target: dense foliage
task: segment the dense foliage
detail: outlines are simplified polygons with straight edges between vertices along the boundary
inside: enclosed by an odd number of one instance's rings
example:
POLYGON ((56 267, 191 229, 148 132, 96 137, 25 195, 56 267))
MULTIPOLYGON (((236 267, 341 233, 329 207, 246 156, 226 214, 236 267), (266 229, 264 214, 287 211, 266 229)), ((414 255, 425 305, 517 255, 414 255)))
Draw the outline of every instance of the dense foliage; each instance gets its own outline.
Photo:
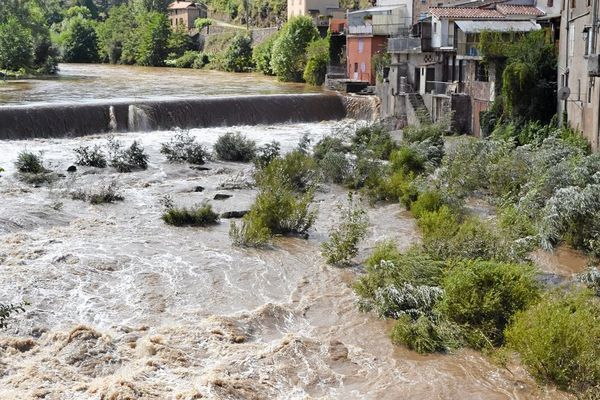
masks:
POLYGON ((304 81, 312 85, 321 86, 324 82, 327 71, 327 67, 329 60, 329 45, 330 37, 325 37, 327 38, 318 39, 310 43, 307 47, 307 61, 303 76, 304 81))
POLYGON ((254 159, 256 155, 256 143, 238 132, 228 132, 218 138, 214 145, 214 151, 217 157, 222 160, 229 161, 248 162, 254 159))
POLYGON ((306 67, 307 59, 306 51, 309 43, 318 38, 319 34, 310 17, 303 16, 290 19, 283 27, 273 45, 271 59, 271 66, 274 73, 280 80, 287 81, 301 81, 303 73, 306 67))

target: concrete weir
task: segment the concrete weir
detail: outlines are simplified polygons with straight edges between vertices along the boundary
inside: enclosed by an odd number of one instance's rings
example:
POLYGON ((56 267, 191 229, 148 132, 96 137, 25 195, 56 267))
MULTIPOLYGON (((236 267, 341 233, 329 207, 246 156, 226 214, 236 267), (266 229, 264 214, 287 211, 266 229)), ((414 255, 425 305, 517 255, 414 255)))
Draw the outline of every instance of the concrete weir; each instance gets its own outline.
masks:
POLYGON ((221 126, 271 124, 293 122, 312 122, 342 119, 347 116, 347 101, 341 96, 334 94, 283 94, 281 95, 259 95, 228 97, 209 97, 186 99, 135 101, 104 101, 91 103, 14 106, 0 107, 0 140, 76 136, 109 132, 164 130, 176 128, 195 128, 221 126))

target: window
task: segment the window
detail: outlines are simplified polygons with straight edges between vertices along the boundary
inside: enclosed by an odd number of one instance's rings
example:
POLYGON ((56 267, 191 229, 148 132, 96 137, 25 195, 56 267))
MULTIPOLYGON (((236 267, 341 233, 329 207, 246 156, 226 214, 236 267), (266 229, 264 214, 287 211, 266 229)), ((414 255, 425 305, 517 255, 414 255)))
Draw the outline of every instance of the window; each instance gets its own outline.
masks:
POLYGON ((364 49, 364 43, 362 38, 359 38, 358 43, 358 52, 359 54, 363 53, 364 49))
POLYGON ((366 72, 366 66, 365 62, 362 62, 361 65, 361 72, 364 73, 366 72))
POLYGON ((354 63, 354 72, 357 73, 358 71, 358 63, 354 63))
POLYGON ((437 22, 434 22, 433 27, 433 32, 436 33, 437 31, 437 22))
POLYGON ((553 0, 548 0, 547 3, 547 7, 553 7, 553 0))
POLYGON ((487 70, 483 64, 479 62, 476 62, 475 67, 475 80, 477 81, 484 82, 488 82, 489 79, 487 70))
POLYGON ((576 0, 571 0, 571 8, 576 8, 576 0))
POLYGON ((584 55, 589 55, 591 50, 591 31, 590 27, 586 27, 585 29, 584 27, 583 35, 585 44, 584 55))

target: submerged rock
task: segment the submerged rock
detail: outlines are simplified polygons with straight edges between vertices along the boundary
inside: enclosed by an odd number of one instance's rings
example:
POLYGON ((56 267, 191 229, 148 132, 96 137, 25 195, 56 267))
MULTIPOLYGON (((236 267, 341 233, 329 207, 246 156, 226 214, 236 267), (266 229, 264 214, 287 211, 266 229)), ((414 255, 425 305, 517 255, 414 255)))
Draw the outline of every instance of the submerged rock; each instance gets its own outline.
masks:
POLYGON ((72 165, 67 168, 67 172, 68 172, 72 173, 77 171, 77 167, 74 165, 72 165))
POLYGON ((202 186, 196 186, 193 190, 193 192, 202 192, 204 191, 204 187, 202 186))
POLYGON ((221 214, 220 213, 220 218, 227 219, 237 218, 241 218, 245 216, 248 212, 248 210, 244 210, 242 211, 228 211, 221 214))
POLYGON ((212 169, 208 167, 199 166, 195 165, 193 165, 189 167, 191 168, 191 169, 199 171, 209 171, 212 169))
POLYGON ((224 200, 228 199, 232 197, 232 195, 227 194, 223 194, 219 193, 215 195, 213 199, 216 200, 224 200))

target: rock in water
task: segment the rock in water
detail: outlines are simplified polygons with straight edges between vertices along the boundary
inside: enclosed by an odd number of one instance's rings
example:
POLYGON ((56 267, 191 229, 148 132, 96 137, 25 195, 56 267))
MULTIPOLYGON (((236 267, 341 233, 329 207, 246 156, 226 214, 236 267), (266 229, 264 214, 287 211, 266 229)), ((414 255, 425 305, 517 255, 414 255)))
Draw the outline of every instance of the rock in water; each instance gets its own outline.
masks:
POLYGON ((223 200, 228 199, 232 197, 232 195, 227 194, 223 194, 219 193, 215 195, 213 199, 216 200, 223 200))
POLYGON ((74 165, 72 165, 67 168, 67 172, 68 172, 72 173, 77 171, 77 167, 74 165))
POLYGON ((245 210, 241 211, 229 211, 225 212, 220 215, 220 218, 227 219, 237 218, 241 218, 248 213, 248 210, 245 210))

